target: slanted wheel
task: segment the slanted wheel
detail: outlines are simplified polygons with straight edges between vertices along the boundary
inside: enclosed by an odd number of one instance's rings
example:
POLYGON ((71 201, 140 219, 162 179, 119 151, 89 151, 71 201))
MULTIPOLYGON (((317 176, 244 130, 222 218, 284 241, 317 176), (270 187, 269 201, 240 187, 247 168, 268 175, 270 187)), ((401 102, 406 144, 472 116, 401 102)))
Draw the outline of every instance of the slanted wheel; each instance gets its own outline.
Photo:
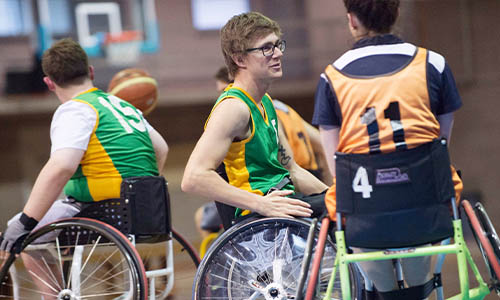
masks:
POLYGON ((111 226, 99 221, 83 218, 71 218, 49 224, 30 234, 23 242, 19 256, 12 255, 5 261, 1 262, 0 276, 2 284, 2 292, 0 299, 55 299, 62 300, 85 299, 132 299, 143 300, 147 299, 147 282, 143 264, 133 246, 124 235, 111 226), (103 267, 110 264, 111 268, 103 267))
MULTIPOLYGON (((272 218, 254 220, 244 224, 237 224, 220 236, 205 256, 198 270, 193 288, 193 299, 199 300, 212 299, 292 299, 296 292, 309 229, 309 222, 301 219, 272 218)), ((336 252, 335 246, 329 237, 326 245, 319 280, 320 292, 314 299, 322 299, 328 283, 333 268, 336 252)), ((352 269, 353 299, 361 299, 360 273, 357 269, 352 269)), ((332 299, 341 299, 340 283, 336 282, 332 299)))
POLYGON ((169 295, 173 294, 180 299, 191 297, 190 291, 200 259, 194 247, 180 234, 176 230, 172 228, 172 239, 154 244, 137 244, 136 247, 145 266, 147 274, 151 274, 151 276, 147 275, 149 282, 150 294, 154 294, 156 299, 166 299, 169 295), (173 249, 170 256, 170 249, 173 249))
POLYGON ((492 287, 496 289, 497 293, 500 293, 500 246, 500 240, 482 204, 478 202, 472 207, 469 201, 463 199, 462 204, 473 233, 475 239, 478 245, 490 275, 492 287))

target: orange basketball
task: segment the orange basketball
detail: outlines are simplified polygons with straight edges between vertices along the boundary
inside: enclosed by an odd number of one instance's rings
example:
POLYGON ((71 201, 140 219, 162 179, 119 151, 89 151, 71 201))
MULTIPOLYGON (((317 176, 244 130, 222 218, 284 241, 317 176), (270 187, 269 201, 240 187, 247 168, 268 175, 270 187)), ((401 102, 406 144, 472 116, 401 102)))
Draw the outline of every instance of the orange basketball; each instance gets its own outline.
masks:
POLYGON ((143 112, 144 115, 148 114, 155 108, 158 98, 158 92, 156 80, 150 76, 147 72, 141 69, 133 68, 129 68, 121 71, 114 75, 108 87, 108 93, 116 96, 130 103, 143 112))

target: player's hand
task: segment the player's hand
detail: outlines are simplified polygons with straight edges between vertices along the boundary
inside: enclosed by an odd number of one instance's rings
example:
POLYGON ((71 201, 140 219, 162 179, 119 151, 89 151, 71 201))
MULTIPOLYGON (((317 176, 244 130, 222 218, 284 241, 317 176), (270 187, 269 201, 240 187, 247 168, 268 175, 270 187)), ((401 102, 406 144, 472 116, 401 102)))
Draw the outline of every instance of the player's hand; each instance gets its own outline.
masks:
POLYGON ((310 205, 303 201, 291 198, 285 197, 286 196, 291 195, 294 191, 284 190, 278 190, 266 195, 261 203, 259 203, 260 208, 259 206, 255 211, 261 215, 269 217, 310 217, 313 211, 310 209, 310 205))
POLYGON ((26 218, 33 220, 35 219, 30 218, 23 214, 19 214, 9 221, 7 229, 0 236, 0 258, 5 259, 8 257, 9 253, 13 251, 13 247, 16 243, 16 241, 21 242, 31 231, 36 225, 32 221, 26 222, 26 218))

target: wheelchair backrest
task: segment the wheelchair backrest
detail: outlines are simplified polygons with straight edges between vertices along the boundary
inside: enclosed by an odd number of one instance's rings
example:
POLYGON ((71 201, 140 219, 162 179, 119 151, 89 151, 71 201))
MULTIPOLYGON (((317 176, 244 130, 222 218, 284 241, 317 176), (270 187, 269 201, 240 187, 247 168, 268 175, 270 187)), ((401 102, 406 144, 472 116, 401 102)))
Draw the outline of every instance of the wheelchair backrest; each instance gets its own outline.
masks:
POLYGON ((383 154, 354 154, 336 153, 336 183, 337 211, 345 217, 345 225, 346 243, 351 246, 380 249, 414 246, 437 241, 453 235, 452 220, 450 214, 449 201, 454 195, 454 189, 451 175, 450 162, 445 140, 436 140, 412 149, 383 154))
POLYGON ((123 179, 121 186, 120 199, 110 199, 92 203, 85 205, 77 217, 84 217, 96 219, 111 225, 126 235, 131 234, 135 236, 136 243, 151 243, 163 241, 170 238, 171 226, 170 200, 166 180, 160 176, 144 176, 142 177, 132 177, 123 179))

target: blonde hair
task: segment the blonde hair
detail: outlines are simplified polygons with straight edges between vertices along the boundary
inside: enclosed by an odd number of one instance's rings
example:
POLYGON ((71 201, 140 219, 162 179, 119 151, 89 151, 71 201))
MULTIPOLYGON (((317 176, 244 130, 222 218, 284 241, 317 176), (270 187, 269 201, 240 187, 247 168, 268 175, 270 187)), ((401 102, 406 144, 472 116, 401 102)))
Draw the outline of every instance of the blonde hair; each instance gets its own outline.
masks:
POLYGON ((274 32, 279 37, 281 37, 281 30, 277 22, 257 12, 250 12, 234 16, 225 24, 221 30, 221 44, 222 52, 230 75, 233 79, 238 71, 238 67, 232 57, 237 54, 246 54, 246 49, 250 48, 251 44, 256 40, 264 37, 274 32))

